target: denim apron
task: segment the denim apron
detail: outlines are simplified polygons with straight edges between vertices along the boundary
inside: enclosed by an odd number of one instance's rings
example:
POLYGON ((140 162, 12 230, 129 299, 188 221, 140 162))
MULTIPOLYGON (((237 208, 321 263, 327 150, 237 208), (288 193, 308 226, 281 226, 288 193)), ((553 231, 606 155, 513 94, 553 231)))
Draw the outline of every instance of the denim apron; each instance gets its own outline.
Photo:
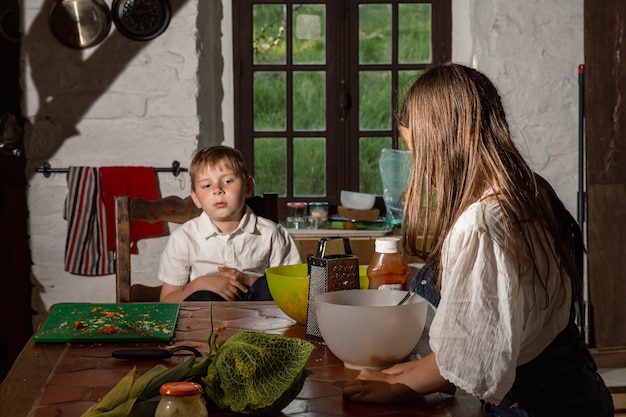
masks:
MULTIPOLYGON (((496 405, 483 402, 483 410, 486 415, 496 417, 614 417, 614 408, 611 395, 597 371, 597 367, 587 347, 582 340, 578 327, 575 323, 573 307, 569 324, 539 356, 525 364, 517 367, 515 380, 512 388, 500 404, 496 405)), ((420 295, 437 308, 439 302, 439 294, 435 286, 435 277, 433 271, 426 266, 419 270, 411 282, 411 290, 420 295)))

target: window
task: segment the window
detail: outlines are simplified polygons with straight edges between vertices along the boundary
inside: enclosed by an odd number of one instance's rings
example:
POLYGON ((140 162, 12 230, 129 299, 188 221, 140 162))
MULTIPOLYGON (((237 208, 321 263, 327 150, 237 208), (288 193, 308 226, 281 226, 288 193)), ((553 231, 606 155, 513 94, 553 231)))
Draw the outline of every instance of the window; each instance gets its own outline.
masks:
POLYGON ((451 0, 411 1, 331 0, 303 3, 286 0, 281 1, 233 0, 235 87, 235 146, 243 152, 256 180, 256 194, 275 191, 284 200, 323 201, 338 204, 339 190, 344 189, 383 194, 378 163, 381 149, 400 147, 394 117, 396 102, 418 74, 431 64, 449 61, 451 54, 451 0))

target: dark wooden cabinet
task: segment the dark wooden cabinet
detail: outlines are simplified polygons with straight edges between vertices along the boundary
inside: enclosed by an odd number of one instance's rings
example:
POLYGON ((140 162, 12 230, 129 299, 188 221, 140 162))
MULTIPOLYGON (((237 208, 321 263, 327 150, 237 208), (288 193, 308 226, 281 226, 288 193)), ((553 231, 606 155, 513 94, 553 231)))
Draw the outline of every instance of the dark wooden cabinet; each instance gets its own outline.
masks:
POLYGON ((3 0, 0 5, 0 115, 3 119, 0 127, 0 290, 3 296, 0 305, 0 320, 2 327, 0 334, 0 381, 2 379, 32 334, 33 311, 31 307, 31 292, 32 288, 30 276, 31 264, 28 237, 28 213, 26 199, 27 180, 25 176, 25 156, 21 134, 16 136, 16 131, 8 127, 7 116, 12 115, 21 120, 20 103, 21 99, 20 70, 20 24, 20 11, 17 0, 3 0))
POLYGON ((626 67, 622 61, 626 54, 626 36, 623 27, 626 17, 626 3, 622 0, 584 0, 585 81, 585 108, 587 207, 587 249, 589 288, 592 318, 593 345, 597 347, 626 346, 626 223, 626 102, 626 67))
POLYGON ((0 288, 4 298, 0 304, 0 314, 2 326, 0 333, 0 379, 6 373, 33 332, 32 322, 33 314, 31 306, 30 253, 29 249, 27 225, 26 182, 24 170, 25 161, 22 152, 20 156, 0 154, 0 288))

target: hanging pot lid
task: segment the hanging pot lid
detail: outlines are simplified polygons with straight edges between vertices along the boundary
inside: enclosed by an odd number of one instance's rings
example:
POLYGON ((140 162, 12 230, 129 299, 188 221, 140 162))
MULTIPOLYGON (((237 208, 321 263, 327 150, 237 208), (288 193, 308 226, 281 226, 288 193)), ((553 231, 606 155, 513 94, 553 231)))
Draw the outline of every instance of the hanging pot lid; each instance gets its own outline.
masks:
POLYGON ((170 5, 168 0, 114 0, 111 8, 113 21, 118 31, 130 39, 140 41, 145 41, 153 39, 163 33, 169 24, 171 16, 171 12, 170 5))
POLYGON ((49 25, 54 36, 63 44, 74 49, 85 49, 96 45, 103 41, 110 31, 111 25, 110 11, 104 0, 58 0, 53 5, 50 11, 49 18, 49 25))

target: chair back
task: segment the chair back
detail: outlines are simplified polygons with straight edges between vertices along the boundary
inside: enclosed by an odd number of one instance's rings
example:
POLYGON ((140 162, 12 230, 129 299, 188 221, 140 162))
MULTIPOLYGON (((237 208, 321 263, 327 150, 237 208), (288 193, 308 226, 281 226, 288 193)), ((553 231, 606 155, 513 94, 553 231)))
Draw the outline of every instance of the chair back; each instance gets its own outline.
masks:
MULTIPOLYGON (((138 221, 150 223, 165 222, 181 224, 200 215, 202 210, 197 208, 190 197, 182 198, 174 195, 151 201, 121 195, 115 197, 116 263, 115 267, 116 277, 116 302, 120 303, 133 302, 152 302, 159 301, 160 297, 161 286, 154 287, 141 284, 131 284, 131 250, 130 221, 138 221)), ((246 202, 257 215, 265 217, 276 222, 278 221, 278 194, 269 193, 263 195, 250 198, 246 202)))

